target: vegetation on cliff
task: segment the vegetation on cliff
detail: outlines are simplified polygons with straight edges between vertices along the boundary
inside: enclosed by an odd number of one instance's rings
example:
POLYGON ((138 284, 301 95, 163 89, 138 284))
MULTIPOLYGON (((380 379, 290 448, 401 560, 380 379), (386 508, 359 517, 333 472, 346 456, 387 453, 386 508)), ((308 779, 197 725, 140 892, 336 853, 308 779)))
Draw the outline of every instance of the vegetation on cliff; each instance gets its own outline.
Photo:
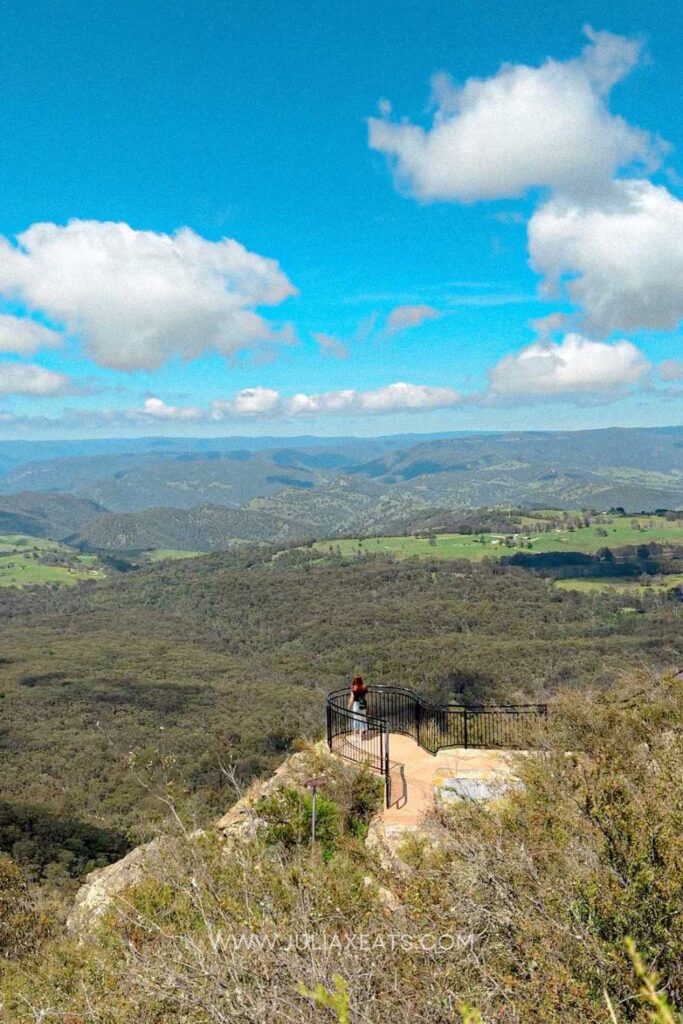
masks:
POLYGON ((431 1024, 479 1019, 464 1006, 476 1006, 484 1021, 539 1021, 555 1024, 674 1020, 651 1006, 657 996, 644 975, 659 974, 659 988, 673 1004, 683 1004, 683 936, 679 919, 683 894, 683 681, 671 677, 658 681, 643 675, 613 693, 560 697, 548 749, 518 761, 522 786, 488 807, 460 801, 442 806, 424 836, 416 835, 403 847, 400 867, 359 838, 353 794, 360 791, 363 821, 372 809, 362 771, 333 764, 314 751, 306 770, 331 775, 326 800, 328 827, 312 847, 291 778, 284 781, 280 797, 269 797, 254 835, 227 843, 222 837, 184 835, 161 867, 119 899, 116 907, 84 943, 61 937, 47 938, 4 969, 3 1004, 8 1020, 24 1023, 52 1018, 108 1024, 131 1018, 143 1024, 337 1020, 431 1024), (629 938, 644 964, 639 982, 625 941, 629 938), (281 811, 293 807, 289 830, 281 811))

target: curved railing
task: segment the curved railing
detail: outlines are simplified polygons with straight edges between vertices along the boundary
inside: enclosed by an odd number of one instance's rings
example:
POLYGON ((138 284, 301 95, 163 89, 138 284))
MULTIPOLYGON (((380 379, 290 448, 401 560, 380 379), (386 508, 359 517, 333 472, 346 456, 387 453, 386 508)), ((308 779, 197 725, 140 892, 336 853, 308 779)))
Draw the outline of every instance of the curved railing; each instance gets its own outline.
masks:
POLYGON ((387 806, 390 806, 390 796, 391 782, 389 752, 389 733, 388 722, 375 714, 368 708, 367 714, 361 717, 353 713, 348 707, 349 689, 332 691, 328 696, 326 706, 328 749, 349 760, 366 764, 384 776, 387 806))
MULTIPOLYGON (((367 764, 384 777, 387 807, 392 805, 392 777, 397 775, 399 783, 403 778, 402 791, 406 788, 401 765, 392 764, 389 751, 390 733, 402 733, 413 737, 421 747, 433 754, 447 747, 484 748, 525 748, 535 746, 538 738, 537 727, 548 715, 547 704, 535 704, 484 706, 439 705, 426 700, 410 689, 396 686, 378 685, 369 688, 367 696, 367 714, 360 717, 348 708, 349 688, 334 690, 326 696, 327 740, 330 750, 349 760, 367 764)), ((399 793, 396 802, 399 807, 401 798, 399 793)))
MULTIPOLYGON (((484 706, 440 705, 426 700, 410 689, 392 685, 378 685, 369 687, 367 698, 368 731, 372 736, 377 732, 397 732, 412 736, 420 746, 433 754, 444 748, 453 747, 505 748, 511 749, 529 746, 534 726, 547 717, 547 704, 537 704, 484 706)), ((349 690, 345 688, 332 691, 327 698, 328 745, 332 748, 334 738, 347 732, 354 716, 347 708, 349 690)))

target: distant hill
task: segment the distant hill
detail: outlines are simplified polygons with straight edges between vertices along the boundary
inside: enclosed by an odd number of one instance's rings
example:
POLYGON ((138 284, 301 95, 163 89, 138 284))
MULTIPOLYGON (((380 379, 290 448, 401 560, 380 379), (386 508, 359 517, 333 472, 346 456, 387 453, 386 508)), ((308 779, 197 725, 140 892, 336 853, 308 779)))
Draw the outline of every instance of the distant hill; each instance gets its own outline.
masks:
POLYGON ((329 483, 309 491, 286 489, 267 497, 253 499, 249 504, 249 509, 271 512, 290 524, 295 536, 330 536, 342 532, 361 534, 403 522, 407 516, 413 515, 427 507, 424 499, 408 488, 395 487, 388 489, 381 484, 356 475, 340 474, 329 483))
POLYGON ((0 533, 24 533, 32 536, 56 539, 61 539, 79 529, 82 525, 105 512, 103 507, 92 501, 67 494, 47 493, 26 491, 17 494, 9 495, 0 495, 0 533))
POLYGON ((0 489, 21 489, 21 494, 0 495, 0 529, 71 540, 86 547, 108 550, 137 550, 161 546, 213 550, 241 541, 286 541, 310 537, 448 528, 449 516, 467 509, 523 507, 585 508, 604 509, 619 505, 629 511, 683 507, 683 427, 565 432, 526 432, 439 438, 386 451, 383 440, 343 439, 334 443, 256 451, 246 449, 117 453, 42 460, 13 468, 0 479, 0 489))
POLYGON ((369 493, 353 490, 344 479, 337 479, 330 484, 314 489, 286 488, 272 496, 254 499, 238 509, 208 502, 191 509, 160 507, 133 513, 110 513, 96 516, 67 538, 68 543, 88 550, 111 551, 137 551, 158 548, 209 551, 227 549, 236 543, 251 542, 286 542, 308 538, 333 536, 342 533, 367 533, 377 528, 401 523, 407 515, 423 507, 409 492, 398 492, 386 495, 378 488, 368 487, 369 493))
POLYGON ((421 495, 427 503, 448 503, 460 508, 502 505, 551 505, 562 508, 623 506, 627 508, 679 507, 683 502, 683 427, 666 428, 614 429, 567 432, 522 432, 432 441, 385 455, 347 470, 351 476, 364 476, 385 487, 409 487, 421 495))
POLYGON ((339 443, 258 451, 245 449, 221 450, 112 453, 108 455, 86 455, 32 462, 13 468, 0 477, 0 493, 29 490, 68 492, 93 501, 111 510, 125 512, 141 511, 156 506, 191 508, 205 502, 238 507, 255 497, 271 495, 287 488, 309 489, 324 485, 368 455, 374 457, 386 450, 386 444, 372 439, 350 439, 339 443))
POLYGON ((468 430, 427 434, 421 433, 380 436, 368 438, 351 436, 319 437, 313 435, 283 436, 238 436, 199 438, 191 437, 166 437, 98 438, 62 440, 24 440, 0 441, 0 476, 17 467, 31 463, 96 456, 101 460, 117 455, 148 454, 175 454, 191 452, 270 451, 285 449, 314 448, 318 449, 335 448, 347 452, 354 461, 377 456, 386 451, 391 451, 425 441, 469 434, 468 430))
POLYGON ((160 504, 186 509, 208 501, 236 507, 258 495, 269 494, 287 487, 311 488, 339 472, 339 464, 332 453, 328 454, 329 467, 322 466, 314 460, 309 464, 305 456, 296 461, 289 452, 255 453, 243 450, 230 452, 202 452, 119 454, 107 457, 91 456, 32 463, 13 470, 5 476, 1 486, 7 491, 13 488, 67 491, 89 499, 115 511, 140 511, 160 504))
POLYGON ((285 541, 302 535, 295 532, 293 525, 275 515, 246 508, 235 509, 207 503, 192 509, 182 509, 166 507, 152 508, 138 513, 109 513, 93 519, 67 539, 68 543, 90 550, 111 551, 142 551, 158 548, 206 551, 227 549, 237 542, 285 541))

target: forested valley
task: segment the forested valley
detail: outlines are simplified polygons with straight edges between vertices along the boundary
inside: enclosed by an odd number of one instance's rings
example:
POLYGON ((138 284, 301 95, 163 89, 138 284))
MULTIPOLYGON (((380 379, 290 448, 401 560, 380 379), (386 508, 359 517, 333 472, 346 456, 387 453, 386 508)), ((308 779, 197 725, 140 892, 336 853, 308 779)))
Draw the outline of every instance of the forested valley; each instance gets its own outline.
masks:
POLYGON ((3 783, 0 813, 0 848, 14 858, 31 880, 68 889, 88 870, 116 858, 159 828, 161 805, 140 781, 169 773, 184 813, 201 825, 223 812, 234 798, 220 765, 233 764, 243 782, 274 767, 297 738, 322 735, 324 694, 359 672, 372 684, 390 682, 413 687, 426 696, 469 703, 552 699, 559 690, 573 690, 579 703, 587 690, 614 688, 625 671, 657 672, 675 667, 683 657, 682 605, 677 592, 583 593, 557 589, 548 573, 486 559, 478 563, 437 558, 395 559, 384 554, 339 555, 333 551, 324 556, 310 548, 254 548, 161 564, 64 589, 0 590, 3 647, 0 668, 0 773, 3 783))

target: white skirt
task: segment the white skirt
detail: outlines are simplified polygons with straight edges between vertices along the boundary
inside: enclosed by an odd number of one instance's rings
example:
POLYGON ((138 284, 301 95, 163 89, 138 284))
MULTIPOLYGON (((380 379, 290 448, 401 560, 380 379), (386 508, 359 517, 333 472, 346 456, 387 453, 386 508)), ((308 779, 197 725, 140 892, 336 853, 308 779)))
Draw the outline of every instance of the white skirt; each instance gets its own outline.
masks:
POLYGON ((367 727, 367 713, 366 709, 363 709, 358 701, 354 701, 351 708, 352 716, 352 721, 351 726, 353 731, 366 731, 367 727))

